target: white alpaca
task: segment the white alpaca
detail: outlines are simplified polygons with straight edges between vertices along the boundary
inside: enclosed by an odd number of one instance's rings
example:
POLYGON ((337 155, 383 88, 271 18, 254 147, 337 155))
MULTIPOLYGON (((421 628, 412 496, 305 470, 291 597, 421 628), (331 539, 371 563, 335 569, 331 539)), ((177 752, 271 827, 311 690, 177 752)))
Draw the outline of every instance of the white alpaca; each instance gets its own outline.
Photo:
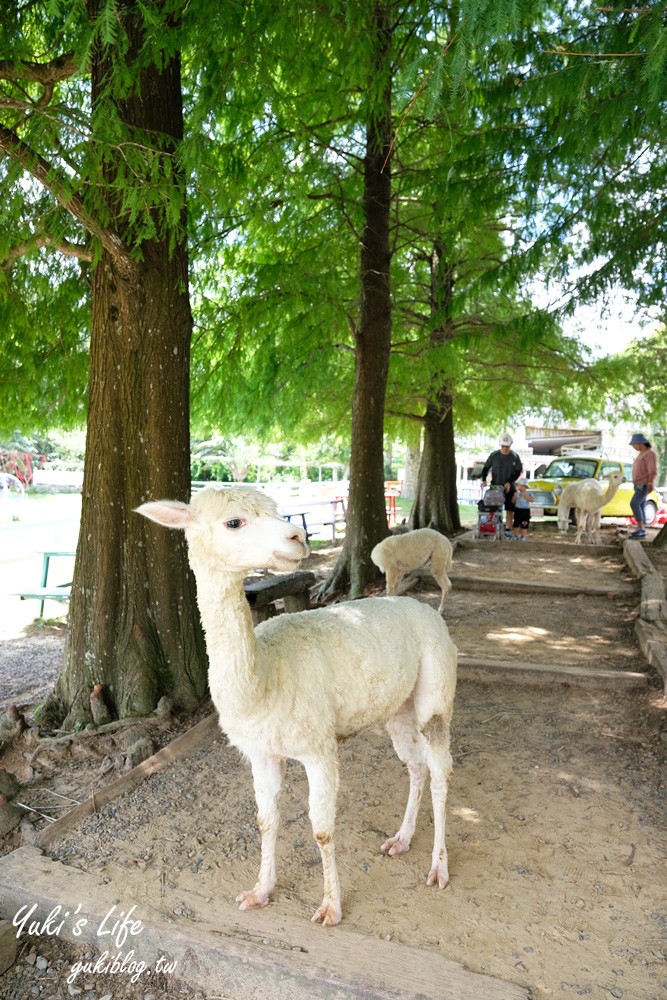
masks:
POLYGON ((587 479, 567 486, 562 493, 559 504, 558 525, 561 532, 566 533, 569 519, 569 509, 574 506, 576 511, 577 531, 575 542, 579 544, 585 531, 592 542, 599 543, 600 537, 601 509, 612 500, 625 478, 619 470, 609 473, 607 488, 597 479, 587 479))
POLYGON ((567 534, 570 520, 570 510, 576 506, 575 496, 574 494, 579 482, 567 484, 560 497, 557 513, 557 524, 559 531, 563 534, 567 534))
POLYGON ((424 566, 430 559, 430 572, 440 586, 442 594, 438 612, 442 613, 451 584, 447 574, 451 568, 453 557, 453 548, 450 541, 436 529, 423 528, 400 534, 390 535, 375 546, 371 552, 370 558, 386 576, 387 596, 396 595, 400 583, 405 574, 424 566))
POLYGON ((404 817, 397 833, 380 848, 391 856, 409 850, 428 767, 430 773, 435 835, 428 885, 446 886, 449 878, 445 840, 445 810, 448 778, 452 764, 448 742, 456 679, 457 651, 441 618, 433 609, 408 597, 357 600, 328 608, 278 616, 253 628, 242 580, 252 568, 293 570, 308 553, 305 532, 277 516, 275 502, 252 488, 207 489, 195 494, 190 505, 173 501, 145 503, 137 511, 165 526, 184 529, 197 582, 199 608, 206 635, 210 667, 209 684, 223 732, 251 761, 261 837, 261 862, 256 886, 236 897, 242 910, 266 905, 276 882, 275 851, 279 821, 278 802, 285 759, 293 758, 304 764, 309 784, 309 814, 323 864, 324 897, 312 920, 330 926, 341 920, 341 893, 334 855, 335 803, 339 777, 337 741, 370 724, 385 721, 398 756, 407 764, 411 787, 404 817))

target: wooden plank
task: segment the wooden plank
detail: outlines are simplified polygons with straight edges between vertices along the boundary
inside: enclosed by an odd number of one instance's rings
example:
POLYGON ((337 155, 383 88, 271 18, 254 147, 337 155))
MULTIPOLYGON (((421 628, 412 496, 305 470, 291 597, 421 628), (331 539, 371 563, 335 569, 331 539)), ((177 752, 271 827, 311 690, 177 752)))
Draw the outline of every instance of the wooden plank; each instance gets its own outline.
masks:
POLYGON ((644 672, 616 671, 574 664, 545 664, 521 660, 505 660, 475 657, 460 654, 458 660, 458 672, 461 679, 491 679, 495 680, 499 677, 514 681, 527 681, 535 683, 564 683, 585 686, 615 687, 624 688, 641 688, 647 686, 648 678, 644 672))
MULTIPOLYGON (((620 557, 622 553, 620 544, 600 544, 582 543, 577 545, 573 542, 548 541, 529 534, 526 545, 518 545, 510 543, 518 558, 524 557, 536 552, 557 552, 567 557, 581 554, 620 557)), ((462 548, 471 549, 480 549, 488 547, 491 543, 487 540, 471 537, 465 536, 460 536, 460 544, 462 548)))
POLYGON ((644 546, 638 540, 628 539, 623 540, 623 554, 626 562, 634 577, 641 579, 646 575, 656 571, 644 546))
POLYGON ((79 824, 84 817, 95 812, 103 805, 122 795, 131 791, 149 776, 168 766, 178 759, 210 743, 221 734, 218 723, 217 713, 213 713, 156 753, 108 785, 93 793, 87 800, 66 813, 55 822, 48 825, 38 834, 37 843, 38 847, 45 847, 53 843, 60 837, 79 824))
POLYGON ((667 697, 667 630, 663 625, 650 623, 640 619, 635 622, 635 629, 642 651, 648 662, 663 678, 664 692, 667 697))
POLYGON ((16 939, 16 929, 9 920, 0 920, 0 977, 13 965, 16 960, 18 949, 18 943, 16 939))
POLYGON ((251 606, 257 608, 273 603, 274 601, 287 595, 292 595, 306 590, 316 582, 316 576, 310 571, 298 571, 293 573, 245 583, 244 588, 246 598, 251 606))
MULTIPOLYGON (((547 581, 532 582, 510 578, 473 576, 450 572, 449 577, 454 587, 460 590, 481 591, 493 591, 505 593, 576 595, 607 596, 611 598, 622 597, 631 597, 637 592, 633 584, 614 583, 594 585, 573 583, 563 584, 547 581)), ((517 545, 517 549, 522 547, 517 545)))
MULTIPOLYGON (((454 587, 459 590, 483 592, 499 590, 504 593, 547 594, 570 596, 584 595, 597 596, 605 596, 611 598, 633 598, 636 593, 636 587, 631 584, 603 584, 596 586, 585 584, 560 584, 547 581, 542 582, 518 581, 514 579, 495 577, 491 578, 458 574, 450 571, 449 577, 454 587)), ((425 580, 435 589, 439 589, 439 585, 429 573, 418 570, 406 575, 398 586, 397 594, 401 596, 413 589, 420 581, 425 580)))
POLYGON ((650 622, 667 621, 667 604, 664 583, 662 574, 653 570, 642 577, 641 584, 640 618, 650 622))
POLYGON ((267 996, 275 1000, 397 1000, 529 1000, 529 991, 515 984, 470 971, 436 953, 352 932, 341 926, 328 930, 280 913, 277 906, 246 914, 219 900, 193 899, 194 918, 167 923, 174 901, 165 895, 163 912, 147 908, 145 900, 132 898, 127 888, 117 881, 105 884, 102 874, 90 874, 56 862, 31 847, 23 847, 0 859, 0 898, 3 911, 11 921, 22 907, 37 907, 30 919, 43 921, 56 906, 78 915, 80 935, 73 937, 74 920, 65 919, 60 937, 80 946, 109 949, 110 954, 134 952, 133 961, 144 961, 153 970, 162 955, 177 963, 173 975, 198 989, 237 1000, 253 1000, 267 996), (118 948, 112 938, 98 935, 101 928, 110 929, 113 921, 122 912, 125 916, 134 904, 131 920, 141 923, 141 929, 118 948), (112 916, 105 920, 112 907, 116 907, 112 916))

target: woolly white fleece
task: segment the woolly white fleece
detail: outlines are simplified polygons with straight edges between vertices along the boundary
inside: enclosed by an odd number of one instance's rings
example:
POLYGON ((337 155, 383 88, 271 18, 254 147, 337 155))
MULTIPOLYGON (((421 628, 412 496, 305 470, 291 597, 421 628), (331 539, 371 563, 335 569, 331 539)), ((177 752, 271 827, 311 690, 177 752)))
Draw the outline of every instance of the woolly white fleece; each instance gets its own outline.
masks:
POLYGON ((576 511, 577 531, 575 542, 580 544, 584 532, 587 532, 590 540, 597 544, 600 538, 601 509, 612 500, 620 486, 625 480, 623 473, 615 471, 609 474, 606 490, 602 482, 595 479, 588 479, 567 485, 561 494, 558 510, 558 527, 562 534, 567 533, 569 522, 569 511, 574 506, 576 511))
POLYGON ((423 528, 403 533, 389 536, 376 545, 371 552, 370 558, 386 576, 387 596, 395 595, 402 579, 407 573, 419 568, 430 562, 430 570, 441 589, 441 599, 438 611, 442 613, 451 584, 448 575, 453 559, 453 548, 448 538, 435 529, 423 528))
POLYGON ((449 879, 445 841, 445 802, 450 769, 449 730, 455 689, 457 651, 441 618, 433 609, 410 598, 386 598, 355 601, 329 608, 283 615, 260 624, 254 632, 242 580, 252 568, 293 570, 308 552, 304 531, 278 517, 275 502, 252 488, 208 488, 196 494, 190 504, 168 501, 145 503, 137 511, 160 524, 185 531, 198 588, 198 598, 210 663, 209 684, 222 729, 251 762, 261 836, 261 864, 256 886, 236 897, 242 909, 266 905, 275 883, 275 851, 279 817, 277 804, 286 757, 302 761, 309 780, 309 813, 323 862, 324 898, 312 920, 331 925, 341 921, 341 895, 334 855, 335 800, 338 783, 337 740, 369 724, 385 721, 398 755, 409 766, 410 792, 403 822, 398 832, 381 846, 389 855, 408 850, 428 769, 431 775, 435 836, 428 883, 444 887, 449 879))

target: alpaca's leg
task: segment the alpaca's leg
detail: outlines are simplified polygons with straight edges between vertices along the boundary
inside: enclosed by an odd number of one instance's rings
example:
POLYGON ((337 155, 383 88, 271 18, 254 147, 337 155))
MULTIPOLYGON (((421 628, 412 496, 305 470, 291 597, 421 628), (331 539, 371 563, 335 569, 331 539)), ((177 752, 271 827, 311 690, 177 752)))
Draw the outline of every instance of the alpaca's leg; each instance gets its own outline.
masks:
POLYGON ((577 532, 575 538, 575 543, 580 543, 582 539, 582 536, 587 524, 587 515, 585 511, 577 507, 576 510, 577 532))
POLYGON ((426 725, 423 731, 426 744, 426 758, 430 774, 435 833, 431 867, 427 880, 427 885, 437 885, 443 889, 448 883, 449 877, 445 836, 445 818, 448 781, 452 766, 452 758, 450 752, 450 730, 449 719, 439 715, 432 718, 426 725))
POLYGON ((393 596, 397 594, 398 587, 404 574, 395 565, 391 564, 386 567, 386 588, 387 596, 393 596))
POLYGON ((439 613, 443 612, 447 596, 451 588, 451 582, 447 574, 449 560, 446 552, 436 549, 433 553, 431 560, 431 574, 439 585, 441 589, 441 601, 438 609, 439 613))
POLYGON ((425 783, 426 769, 423 740, 416 723, 413 700, 411 699, 404 704, 396 715, 388 721, 386 725, 397 755, 407 765, 410 782, 409 795, 402 824, 396 835, 390 838, 381 845, 381 850, 391 856, 408 851, 415 828, 418 811, 425 783))
POLYGON ((236 899, 242 910, 265 906, 276 881, 275 854, 279 820, 278 802, 284 770, 284 761, 276 757, 268 756, 251 759, 254 788, 258 812, 257 816, 261 839, 261 856, 260 869, 257 882, 252 890, 242 892, 236 899))
POLYGON ((309 783, 309 814, 315 839, 321 854, 324 882, 324 893, 322 903, 311 919, 324 925, 335 925, 342 919, 341 890, 335 861, 334 840, 336 801, 339 780, 337 752, 334 745, 328 755, 323 757, 302 759, 309 783))
POLYGON ((599 509, 591 515, 591 539, 594 544, 600 544, 601 511, 599 509))

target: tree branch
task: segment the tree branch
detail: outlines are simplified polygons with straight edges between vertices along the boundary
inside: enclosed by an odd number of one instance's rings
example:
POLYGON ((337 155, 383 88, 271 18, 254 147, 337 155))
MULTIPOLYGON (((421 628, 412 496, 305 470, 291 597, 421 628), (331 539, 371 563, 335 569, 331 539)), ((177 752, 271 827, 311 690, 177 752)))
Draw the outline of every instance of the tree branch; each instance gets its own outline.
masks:
POLYGON ((51 87, 58 82, 73 76, 80 70, 79 64, 75 62, 73 53, 69 52, 59 56, 47 63, 40 63, 25 61, 0 60, 0 79, 15 81, 35 82, 47 87, 51 87))
POLYGON ((571 51, 559 47, 551 50, 541 50, 541 54, 551 54, 563 56, 600 59, 617 58, 646 57, 646 52, 619 52, 615 53, 595 52, 583 52, 571 51))
POLYGON ((113 259, 120 272, 127 278, 131 277, 136 270, 136 266, 121 239, 113 230, 101 226, 94 216, 86 208, 81 198, 76 194, 69 191, 66 181, 60 176, 45 159, 38 154, 12 131, 0 125, 0 149, 40 182, 71 215, 80 222, 89 233, 98 240, 113 259))
POLYGON ((73 257, 92 263, 93 258, 92 249, 82 244, 77 244, 65 239, 57 239, 47 234, 35 234, 31 239, 10 249, 5 256, 1 266, 6 270, 15 260, 31 252, 44 246, 52 247, 66 256, 73 257))

